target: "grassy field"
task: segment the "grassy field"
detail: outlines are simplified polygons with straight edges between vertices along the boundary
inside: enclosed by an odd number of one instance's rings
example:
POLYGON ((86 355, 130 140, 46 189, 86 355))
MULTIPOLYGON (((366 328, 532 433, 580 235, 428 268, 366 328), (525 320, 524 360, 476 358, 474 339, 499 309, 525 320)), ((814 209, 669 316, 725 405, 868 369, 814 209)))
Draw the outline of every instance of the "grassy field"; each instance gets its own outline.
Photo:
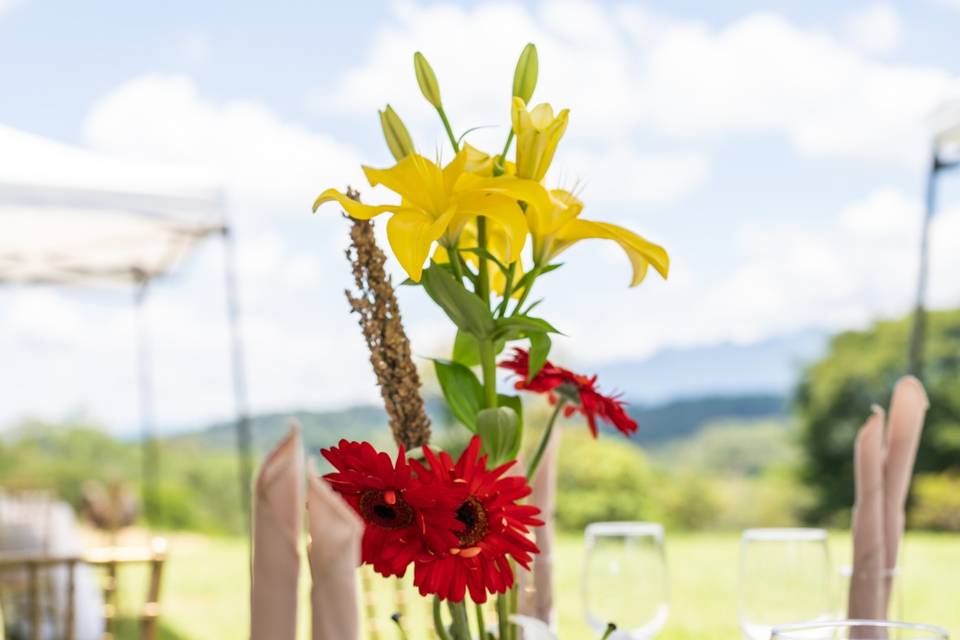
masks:
MULTIPOLYGON (((170 536, 170 557, 165 578, 163 636, 167 640, 242 640, 247 634, 248 604, 245 546, 240 539, 203 537, 195 535, 170 536)), ((736 619, 736 584, 740 538, 735 534, 711 533, 707 534, 668 534, 667 551, 671 586, 671 607, 669 621, 660 638, 667 640, 734 640, 740 637, 736 619)), ((906 541, 902 599, 905 619, 941 624, 957 636, 960 629, 960 535, 911 534, 906 541)), ((558 568, 560 629, 563 640, 577 640, 595 637, 585 625, 580 600, 581 539, 567 535, 560 540, 558 568)), ((384 626, 379 637, 385 640, 398 638, 388 620, 396 596, 391 587, 377 579, 380 600, 390 602, 379 607, 384 626)), ((843 533, 831 535, 831 552, 834 564, 844 564, 849 556, 849 541, 843 533)), ((423 608, 417 599, 407 598, 408 618, 414 628, 422 618, 423 608)), ((126 577, 128 589, 136 592, 143 577, 134 573, 126 577)), ((302 638, 308 637, 308 625, 305 606, 301 612, 302 638)), ((308 586, 305 574, 302 585, 305 604, 308 586)), ((411 638, 433 637, 423 632, 414 632, 411 638)))

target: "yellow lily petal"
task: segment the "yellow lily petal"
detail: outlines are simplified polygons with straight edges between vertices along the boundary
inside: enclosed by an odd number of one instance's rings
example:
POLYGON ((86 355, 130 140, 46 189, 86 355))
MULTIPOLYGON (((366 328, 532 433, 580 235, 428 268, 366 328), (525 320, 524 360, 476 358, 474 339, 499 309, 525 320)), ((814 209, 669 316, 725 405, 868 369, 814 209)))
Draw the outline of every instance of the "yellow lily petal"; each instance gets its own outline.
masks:
POLYGON ((457 181, 464 172, 469 161, 470 149, 477 150, 465 145, 456 155, 452 161, 442 170, 444 190, 447 194, 452 192, 457 181))
POLYGON ((404 158, 393 167, 386 169, 380 169, 364 166, 363 170, 371 186, 383 185, 398 194, 406 201, 426 211, 438 214, 447 208, 447 191, 444 187, 444 174, 436 164, 416 153, 412 153, 404 158))
POLYGON ((534 127, 542 132, 544 130, 550 125, 554 119, 554 113, 551 105, 547 103, 542 103, 533 108, 529 113, 530 119, 534 127))
POLYGON ((579 216, 584 207, 583 202, 567 191, 559 189, 549 191, 549 205, 543 204, 528 207, 526 212, 528 224, 532 236, 538 241, 556 232, 572 220, 579 216))
POLYGON ((394 214, 387 223, 387 236, 395 256, 410 278, 418 282, 421 278, 424 264, 429 254, 432 243, 441 237, 456 211, 452 209, 437 219, 419 211, 409 210, 394 214))
MULTIPOLYGON (((501 225, 494 223, 488 226, 488 250, 502 262, 506 262, 509 240, 505 231, 501 225)), ((499 295, 503 296, 506 285, 506 275, 497 267, 492 271, 490 280, 492 289, 499 295)), ((518 259, 512 262, 514 270, 514 284, 516 284, 523 275, 524 271, 522 260, 518 259)), ((511 298, 519 298, 522 294, 522 289, 514 289, 511 298)))
POLYGON ((517 168, 517 175, 538 181, 542 181, 549 167, 560 140, 567 126, 570 111, 566 108, 554 117, 552 106, 545 104, 537 105, 532 111, 528 111, 527 106, 521 98, 513 97, 511 113, 512 125, 517 138, 516 148, 517 168))
POLYGON ((461 196, 458 200, 458 208, 456 216, 450 225, 452 231, 457 234, 472 219, 481 215, 502 227, 504 231, 505 245, 503 259, 506 264, 518 259, 525 243, 528 229, 525 216, 515 199, 487 191, 485 192, 473 192, 461 196))
POLYGON ((450 262, 449 253, 445 247, 441 244, 438 244, 434 251, 432 258, 433 261, 439 264, 445 264, 450 262))
POLYGON ((457 190, 461 192, 483 192, 506 196, 515 200, 521 200, 536 208, 547 210, 552 207, 549 192, 540 184, 531 180, 506 175, 494 178, 486 178, 465 172, 457 183, 457 190))
POLYGON ((316 212, 320 205, 327 202, 335 201, 340 204, 350 217, 361 220, 368 220, 382 213, 390 211, 401 211, 405 207, 393 205, 380 205, 376 206, 366 205, 356 201, 348 197, 344 194, 334 189, 327 189, 316 199, 313 205, 313 211, 316 212))
POLYGON ((618 225, 577 219, 565 226, 558 234, 554 255, 564 250, 579 240, 591 238, 608 239, 617 242, 625 252, 630 260, 633 268, 633 274, 630 286, 636 286, 644 279, 649 263, 666 279, 669 271, 669 257, 665 249, 618 225))

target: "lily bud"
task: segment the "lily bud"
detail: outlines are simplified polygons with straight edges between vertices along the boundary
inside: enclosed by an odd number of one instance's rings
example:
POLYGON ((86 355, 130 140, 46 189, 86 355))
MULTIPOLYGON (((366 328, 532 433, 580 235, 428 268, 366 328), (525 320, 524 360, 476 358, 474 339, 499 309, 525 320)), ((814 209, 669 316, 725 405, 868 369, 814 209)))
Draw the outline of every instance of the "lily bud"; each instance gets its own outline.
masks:
POLYGON ((534 92, 537 83, 538 75, 538 55, 536 47, 533 43, 528 43, 521 53, 516 66, 513 82, 513 96, 522 98, 525 102, 529 102, 534 92))
POLYGON ((422 93, 429 103, 438 109, 442 109, 439 86, 435 74, 423 54, 418 51, 414 56, 414 63, 417 80, 422 93))
POLYGON ((414 146, 408 131, 400 118, 388 103, 384 111, 378 111, 385 140, 393 156, 398 162, 407 156, 414 152, 414 146))

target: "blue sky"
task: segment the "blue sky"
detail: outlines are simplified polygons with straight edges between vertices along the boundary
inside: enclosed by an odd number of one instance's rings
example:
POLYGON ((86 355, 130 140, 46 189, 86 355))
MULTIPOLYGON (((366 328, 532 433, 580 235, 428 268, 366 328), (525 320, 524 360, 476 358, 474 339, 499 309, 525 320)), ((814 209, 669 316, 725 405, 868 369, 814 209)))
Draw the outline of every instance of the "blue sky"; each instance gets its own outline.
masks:
MULTIPOLYGON (((614 247, 585 243, 571 251, 564 271, 543 284, 544 312, 571 337, 558 343, 556 357, 581 368, 646 355, 662 347, 751 341, 804 329, 853 327, 909 308, 930 112, 943 100, 960 95, 960 59, 956 55, 960 3, 950 0, 905 3, 713 3, 169 2, 161 4, 97 1, 0 0, 0 123, 136 162, 160 160, 210 171, 227 190, 240 236, 253 401, 257 410, 336 406, 376 398, 362 342, 341 296, 350 274, 341 254, 346 229, 332 207, 314 218, 307 213, 311 197, 326 187, 360 182, 358 164, 387 165, 375 109, 393 103, 425 150, 442 143, 440 127, 417 91, 409 58, 421 48, 436 68, 455 128, 497 124, 470 137, 474 144, 494 148, 506 130, 511 65, 523 44, 533 39, 541 49, 541 82, 534 100, 572 108, 570 126, 549 181, 584 181, 585 217, 623 223, 667 246, 675 260, 670 280, 627 290, 626 262, 614 247)), ((13 363, 0 382, 16 390, 0 406, 0 424, 28 414, 54 418, 80 411, 118 430, 135 423, 129 300, 116 294, 34 289, 0 291, 0 345, 13 363)), ((152 299, 161 423, 175 427, 229 414, 218 248, 211 245, 191 259, 152 299)), ((935 233, 932 298, 939 307, 960 302, 960 179, 947 180, 935 233)), ((416 290, 403 290, 401 300, 417 353, 434 354, 443 348, 447 325, 416 290)), ((390 196, 370 191, 368 201, 390 196)))

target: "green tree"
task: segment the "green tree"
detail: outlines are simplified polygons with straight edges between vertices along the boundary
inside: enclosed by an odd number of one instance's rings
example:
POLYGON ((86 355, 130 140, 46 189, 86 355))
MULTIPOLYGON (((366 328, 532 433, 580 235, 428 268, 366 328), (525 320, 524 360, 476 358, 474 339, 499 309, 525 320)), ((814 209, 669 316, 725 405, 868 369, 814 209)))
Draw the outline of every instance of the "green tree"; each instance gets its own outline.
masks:
MULTIPOLYGON (((867 330, 845 332, 833 337, 827 356, 807 368, 795 395, 795 405, 802 423, 802 444, 804 451, 803 478, 815 491, 815 500, 808 517, 813 521, 825 521, 845 513, 853 502, 853 445, 856 433, 869 414, 871 405, 888 406, 893 385, 907 371, 907 349, 910 329, 909 318, 878 322, 867 330)), ((929 313, 925 353, 925 385, 931 401, 917 459, 917 472, 940 471, 960 467, 960 309, 929 313)))

